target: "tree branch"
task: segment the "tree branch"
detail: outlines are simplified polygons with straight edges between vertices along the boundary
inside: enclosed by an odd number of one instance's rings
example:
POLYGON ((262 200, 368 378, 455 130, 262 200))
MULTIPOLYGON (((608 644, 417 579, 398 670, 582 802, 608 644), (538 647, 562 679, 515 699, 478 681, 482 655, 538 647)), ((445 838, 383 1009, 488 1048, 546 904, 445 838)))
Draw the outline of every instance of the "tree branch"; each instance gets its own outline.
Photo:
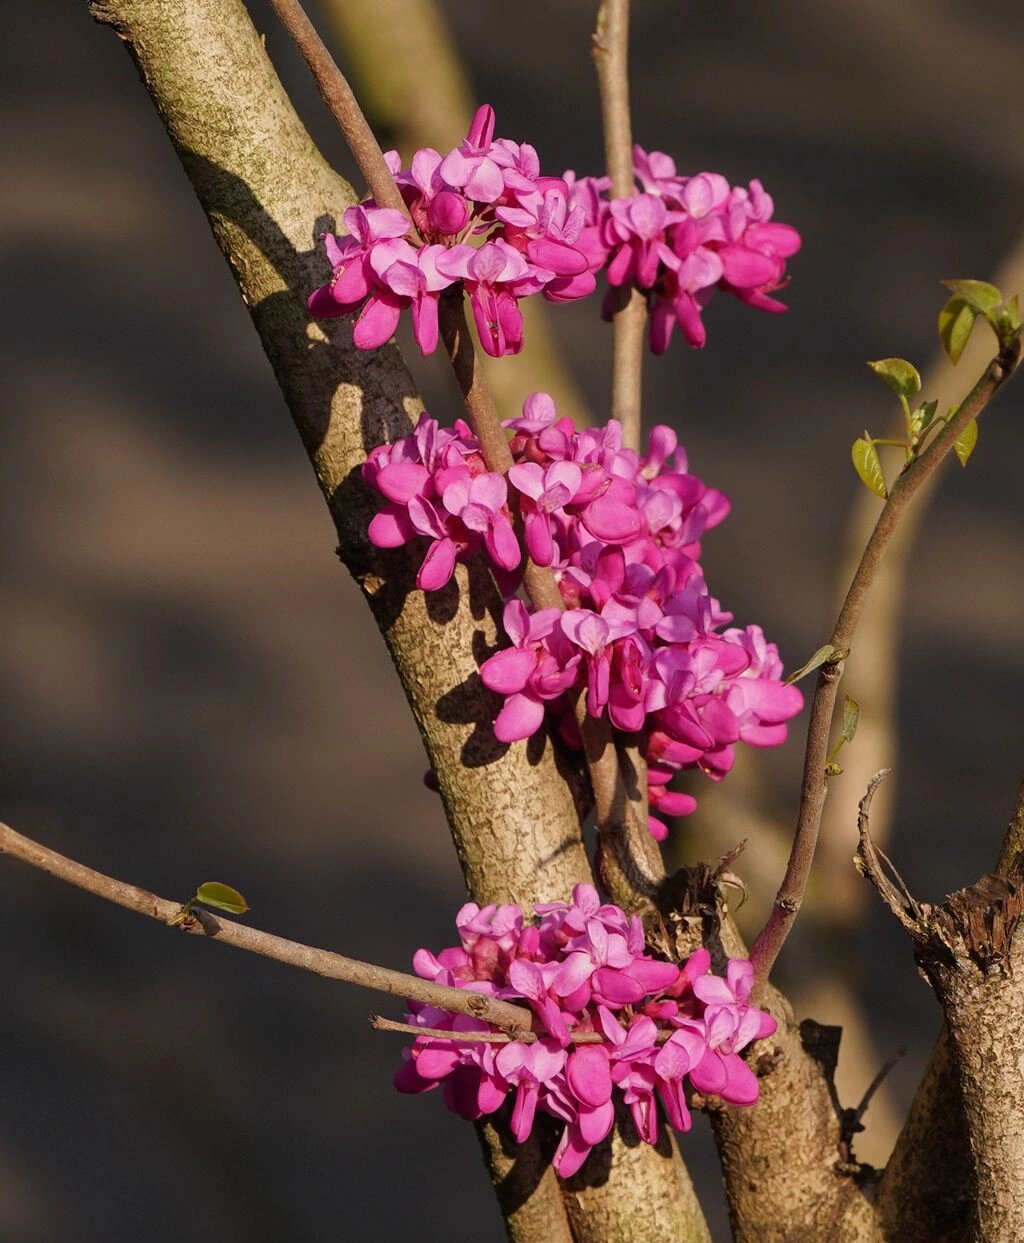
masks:
POLYGON ((0 822, 0 854, 6 854, 96 896, 164 924, 331 979, 457 1012, 501 1027, 508 1038, 519 1039, 532 1031, 532 1015, 528 1008, 469 991, 443 985, 292 941, 195 908, 181 921, 181 904, 91 869, 29 839, 5 824, 0 822))
MULTIPOLYGON (((957 1052, 948 1025, 944 1023, 880 1182, 877 1202, 886 1237, 892 1243, 916 1243, 921 1236, 956 1243, 968 1237, 972 1228, 976 1190, 968 1119, 958 1078, 957 1052), (943 1151, 943 1162, 933 1160, 935 1151, 943 1151)), ((1002 844, 994 873, 1006 879, 1019 869, 1019 860, 1024 848, 1024 781, 1018 789, 1015 807, 1002 844)))
MULTIPOLYGON (((843 655, 821 666, 811 706, 798 816, 789 861, 771 913, 751 952, 759 988, 764 984, 796 918, 810 874, 827 790, 825 770, 833 715, 845 659, 843 655)), ((862 610, 887 548, 915 495, 951 451, 962 430, 984 410, 1021 363, 1021 340, 1019 335, 993 359, 951 420, 894 482, 853 577, 831 637, 831 646, 843 653, 849 650, 862 610)))
MULTIPOLYGON (((1019 1128, 1021 1068, 1024 1063, 1024 1030, 1019 1019, 1024 1007, 1024 950, 1020 931, 1024 924, 1024 879, 1017 867, 1024 859, 1013 849, 1013 865, 1006 875, 991 874, 948 897, 940 906, 917 902, 888 860, 895 884, 885 875, 880 862, 885 858, 874 849, 866 823, 871 790, 862 802, 858 864, 907 933, 913 945, 915 960, 934 990, 944 1012, 955 1082, 953 1095, 959 1098, 975 1182, 961 1202, 959 1215, 969 1237, 991 1243, 1014 1243, 1024 1236, 1024 1187, 1018 1175, 1024 1158, 1024 1139, 1019 1128)), ((954 1152, 961 1157, 965 1154, 956 1134, 954 1152)), ((892 1210, 891 1196, 886 1195, 881 1203, 892 1210)), ((1012 823, 1009 836, 1014 837, 1017 825, 1012 823)))
POLYGON ((387 166, 375 137, 363 114, 347 81, 336 69, 335 62, 298 0, 270 0, 271 5, 308 65, 324 102, 342 131, 371 193, 378 207, 398 210, 408 217, 408 210, 387 166))
MULTIPOLYGON (((424 1027, 409 1023, 391 1020, 371 1012, 369 1022, 374 1030, 403 1033, 418 1036, 453 1041, 457 1043, 484 1043, 505 1044, 514 1041, 520 1043, 534 1043, 544 1037, 535 1031, 512 1033, 508 1031, 490 1032, 454 1031, 446 1029, 424 1027)), ((571 1044, 609 1044, 602 1032, 586 1031, 571 1031, 568 1036, 571 1044)), ((667 1028, 656 1032, 654 1044, 666 1044, 677 1029, 667 1028)))
MULTIPOLYGON (((629 0, 603 0, 599 10, 592 48, 598 78, 603 122, 606 165, 614 198, 625 198, 635 194, 628 66, 629 0)), ((635 450, 640 448, 642 424, 642 379, 647 311, 646 297, 631 286, 613 315, 613 365, 611 415, 622 423, 624 445, 635 450)))

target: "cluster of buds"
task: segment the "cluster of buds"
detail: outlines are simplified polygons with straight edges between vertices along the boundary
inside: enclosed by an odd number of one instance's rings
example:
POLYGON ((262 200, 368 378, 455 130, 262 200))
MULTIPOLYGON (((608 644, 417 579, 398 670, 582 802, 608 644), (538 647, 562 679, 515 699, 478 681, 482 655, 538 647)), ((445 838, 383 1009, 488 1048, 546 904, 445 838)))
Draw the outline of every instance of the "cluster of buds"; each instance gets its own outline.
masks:
MULTIPOLYGON (((717 781, 732 767, 736 742, 768 747, 785 741, 787 721, 803 706, 801 692, 783 683, 779 654, 758 627, 727 628, 732 619, 709 593, 699 562, 702 534, 726 518, 729 501, 693 475, 670 427, 654 428, 646 456, 622 447, 619 423, 578 433, 569 419, 559 418, 551 397, 539 392, 526 400, 523 417, 507 421, 515 463, 506 476, 487 470, 477 442, 464 422, 445 430, 424 414, 412 435, 372 451, 363 469, 365 480, 389 502, 372 521, 368 536, 377 547, 393 547, 425 535, 429 540, 417 582, 426 591, 446 585, 456 562, 484 550, 506 597, 503 625, 512 645, 484 661, 480 677, 505 700, 493 727, 500 742, 515 742, 541 731, 550 719, 570 747, 580 745, 572 700, 585 687, 588 713, 645 738, 651 808, 664 814, 687 814, 697 805, 691 795, 667 789, 676 771, 697 767, 717 781), (522 554, 513 525, 513 512, 521 513, 525 546, 535 563, 552 568, 566 608, 530 612, 517 595, 522 554)), ((650 815, 650 830, 661 840, 668 830, 658 815, 650 815)))
MULTIPOLYGON (((749 1004, 754 972, 746 960, 730 960, 725 979, 709 974, 710 955, 700 948, 683 967, 647 955, 641 920, 601 901, 592 885, 577 885, 571 902, 536 905, 537 922, 525 922, 519 906, 463 906, 456 919, 461 944, 435 955, 421 948, 414 958, 415 970, 422 978, 530 1005, 536 1040, 493 1043, 429 1036, 417 1037, 394 1081, 400 1092, 426 1092, 442 1084, 446 1106, 469 1120, 497 1111, 510 1091, 516 1094, 510 1126, 519 1143, 528 1138, 538 1110, 566 1124, 552 1164, 566 1178, 581 1168, 593 1146, 605 1139, 613 1126, 615 1093, 630 1109, 639 1137, 651 1145, 657 1141, 659 1099, 670 1125, 683 1132, 692 1124, 685 1096, 687 1086, 735 1105, 752 1105, 759 1096, 758 1080, 740 1054, 750 1044, 775 1032, 775 1019, 749 1004)), ((419 1026, 465 1034, 495 1030, 482 1021, 411 1001, 409 1021, 419 1026)))
POLYGON ((722 174, 704 172, 690 177, 678 175, 672 158, 661 152, 646 153, 640 146, 634 147, 634 169, 643 193, 608 200, 608 178, 571 179, 570 203, 585 212, 586 226, 582 238, 594 271, 604 268, 610 288, 603 307, 606 318, 614 311, 623 288, 633 286, 643 292, 651 305, 650 346, 655 355, 667 350, 676 323, 690 346, 703 347, 707 336, 701 316, 716 287, 727 291, 754 308, 781 313, 787 308, 770 294, 784 285, 786 260, 800 249, 801 239, 794 227, 772 221, 773 201, 756 179, 746 188, 731 186, 722 174))
POLYGON ((542 175, 536 150, 529 144, 494 138, 494 109, 482 105, 462 143, 444 156, 432 148, 419 148, 406 169, 394 150, 385 156, 409 213, 380 207, 371 199, 344 212, 345 237, 323 236, 333 276, 309 298, 309 310, 320 319, 358 313, 353 340, 360 349, 377 349, 395 332, 403 309, 411 312, 414 337, 423 354, 431 354, 437 346, 439 298, 459 283, 469 297, 481 345, 492 357, 519 353, 524 342, 520 299, 539 292, 555 303, 585 297, 596 289, 596 273, 605 268, 610 289, 604 312, 610 316, 618 290, 634 284, 651 300, 650 343, 655 354, 666 350, 676 322, 690 345, 703 346, 706 337, 700 314, 716 286, 763 310, 780 311, 786 308, 769 294, 784 284, 785 260, 800 248, 800 236, 792 227, 772 222, 773 202, 756 179, 745 191, 714 172, 680 177, 670 156, 635 148, 635 169, 644 191, 629 198, 607 200, 608 179, 542 175))
POLYGON ((478 110, 465 140, 446 156, 429 147, 418 150, 406 170, 395 151, 386 156, 410 215, 368 203, 348 209, 343 218, 348 237, 324 236, 333 271, 330 282, 313 293, 308 306, 316 317, 342 316, 359 310, 353 341, 361 349, 377 349, 395 332, 402 309, 411 309, 414 335, 422 354, 431 354, 437 346, 439 297, 459 281, 469 296, 481 345, 492 357, 519 353, 524 342, 520 299, 537 292, 556 302, 588 296, 596 286, 587 256, 574 245, 584 227, 584 209, 569 205, 569 186, 564 179, 542 175, 534 147, 494 137, 494 111, 486 104, 478 110))

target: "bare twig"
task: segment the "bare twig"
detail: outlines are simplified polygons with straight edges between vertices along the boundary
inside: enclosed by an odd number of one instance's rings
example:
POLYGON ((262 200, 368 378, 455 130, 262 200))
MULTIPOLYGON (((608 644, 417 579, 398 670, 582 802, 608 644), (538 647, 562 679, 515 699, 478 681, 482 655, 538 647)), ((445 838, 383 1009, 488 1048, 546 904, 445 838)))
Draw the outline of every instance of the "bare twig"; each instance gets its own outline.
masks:
POLYGON ((859 805, 858 827, 859 841, 854 863, 859 872, 870 881, 892 913, 912 937, 920 937, 921 908, 891 861, 875 844, 870 835, 869 816, 870 806, 877 788, 891 774, 891 769, 883 769, 873 776, 859 805), (886 867, 895 879, 895 884, 887 873, 886 867))
MULTIPOLYGON (((532 1031, 511 1036, 508 1032, 488 1032, 456 1031, 418 1026, 413 1024, 391 1020, 372 1012, 368 1019, 374 1030, 404 1033, 417 1036, 466 1043, 483 1043, 502 1044, 514 1041, 518 1043, 535 1043, 545 1034, 532 1031)), ((569 1033, 569 1041, 574 1044, 610 1044, 601 1032, 587 1031, 569 1033)), ((676 1031, 673 1027, 656 1032, 654 1044, 665 1044, 676 1031)))
POLYGON ((905 1047, 900 1047, 886 1060, 878 1071, 865 1091, 858 1106, 852 1112, 852 1121, 859 1125, 875 1094, 889 1074, 901 1059, 905 1056, 907 1051, 905 1047))
POLYGON ((395 209, 407 214, 407 209, 384 159, 380 148, 348 84, 298 0, 270 0, 272 7, 309 66, 322 98, 342 131, 378 207, 395 209))
MULTIPOLYGON (((798 818, 786 872, 769 918, 751 949, 758 989, 764 984, 799 911, 811 869, 827 790, 825 770, 831 726, 844 659, 828 661, 820 669, 811 707, 798 818)), ((830 640, 834 649, 849 650, 862 610, 887 547, 915 495, 951 451, 962 430, 984 410, 1021 363, 1021 340, 1019 334, 991 361, 952 419, 895 481, 857 567, 830 640)))
POLYGON ((454 1011, 494 1024, 518 1038, 531 1029, 533 1019, 529 1009, 480 994, 442 985, 292 941, 195 909, 184 920, 180 920, 181 905, 138 887, 115 879, 42 846, 0 822, 0 851, 97 896, 162 923, 329 978, 454 1011))
MULTIPOLYGON (((606 162, 612 193, 618 199, 635 194, 628 67, 629 0, 603 0, 599 10, 593 41, 593 53, 600 90, 606 162)), ((644 338, 647 314, 646 299, 640 291, 631 287, 613 316, 613 365, 611 414, 623 424, 623 444, 639 451, 641 436, 641 402, 644 338)))

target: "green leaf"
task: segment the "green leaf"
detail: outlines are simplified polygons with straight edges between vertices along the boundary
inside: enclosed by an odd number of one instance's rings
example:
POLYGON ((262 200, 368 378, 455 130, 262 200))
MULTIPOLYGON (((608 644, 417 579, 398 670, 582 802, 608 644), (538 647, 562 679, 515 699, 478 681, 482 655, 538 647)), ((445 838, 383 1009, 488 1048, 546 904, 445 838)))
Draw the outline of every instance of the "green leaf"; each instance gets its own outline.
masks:
POLYGON ((913 439, 918 439, 931 424, 937 409, 937 399, 924 403, 911 413, 911 435, 913 439))
POLYGON ((860 708, 858 703, 847 695, 844 701, 844 706, 842 730, 842 739, 846 742, 852 742, 857 730, 860 717, 860 708))
POLYGON ((243 896, 235 889, 227 885, 217 882, 204 882, 197 890, 194 901, 234 914, 244 914, 250 909, 243 896))
POLYGON ((867 365, 874 371, 893 392, 902 397, 911 397, 921 390, 921 378, 915 367, 904 359, 890 358, 881 360, 869 361, 867 365))
POLYGON ((974 308, 960 297, 954 297, 947 302, 940 312, 938 323, 940 340, 952 364, 957 363, 969 339, 974 325, 976 313, 974 308))
POLYGON ((1002 304, 1004 299, 1001 291, 992 284, 974 280, 948 280, 941 283, 953 293, 961 299, 977 313, 988 317, 989 313, 1002 304))
POLYGON ((804 665, 789 675, 785 680, 785 685, 791 685, 835 657, 840 657, 844 654, 829 643, 819 648, 804 665))
POLYGON ((859 477, 869 489, 883 499, 887 499, 888 494, 877 450, 870 439, 860 438, 852 445, 852 460, 859 477))
POLYGON ((954 451, 962 466, 966 465, 977 443, 978 431, 976 420, 971 420, 960 433, 954 444, 954 451))

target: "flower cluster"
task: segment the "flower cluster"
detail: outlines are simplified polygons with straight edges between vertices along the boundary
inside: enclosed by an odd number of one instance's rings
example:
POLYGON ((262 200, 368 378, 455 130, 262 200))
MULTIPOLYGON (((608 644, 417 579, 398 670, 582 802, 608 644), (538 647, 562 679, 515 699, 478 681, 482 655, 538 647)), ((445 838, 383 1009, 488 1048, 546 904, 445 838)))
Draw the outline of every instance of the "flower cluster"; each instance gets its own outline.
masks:
POLYGON ((359 311, 353 335, 356 346, 366 350, 380 347, 395 331, 402 310, 410 309, 415 339, 423 354, 433 353, 438 339, 438 302, 443 292, 461 281, 471 303, 481 345, 492 357, 519 353, 524 342, 520 298, 540 292, 555 302, 586 296, 596 288, 588 257, 575 245, 584 226, 584 208, 569 205, 569 185, 562 179, 542 175, 534 147, 494 137, 495 112, 486 104, 478 110, 464 142, 445 156, 430 147, 417 150, 408 169, 403 169, 396 151, 386 156, 410 215, 369 202, 348 209, 342 216, 348 237, 324 236, 333 271, 330 282, 310 295, 309 310, 318 317, 340 316, 359 311))
POLYGON ((643 191, 631 197, 607 200, 608 179, 566 177, 571 181, 570 205, 584 211, 586 223, 581 243, 590 258, 592 271, 604 268, 610 288, 605 303, 605 316, 611 316, 619 289, 633 285, 646 294, 651 305, 650 344, 655 355, 666 351, 676 323, 690 346, 703 347, 707 335, 700 315, 717 287, 727 291, 755 308, 776 313, 787 308, 770 294, 785 284, 786 259, 798 251, 802 239, 793 227, 772 221, 773 201, 756 179, 746 189, 732 186, 721 174, 704 172, 689 177, 678 175, 674 161, 662 152, 647 153, 638 145, 634 150, 634 169, 643 191))
MULTIPOLYGON (((538 1109, 566 1124, 552 1164, 563 1178, 574 1174, 614 1125, 614 1093, 629 1107, 639 1136, 650 1145, 657 1141, 659 1099, 671 1125, 682 1132, 692 1125, 685 1098, 686 1085, 735 1105, 751 1105, 758 1099, 758 1080, 739 1053, 751 1043, 775 1032, 775 1019, 749 1004, 754 971, 747 960, 731 960, 725 979, 709 974, 710 955, 702 948, 682 968, 647 955, 641 921, 613 905, 603 905, 592 885, 577 885, 571 902, 536 905, 537 923, 525 922, 519 906, 463 906, 456 919, 461 944, 435 955, 421 948, 413 962, 422 978, 508 1000, 525 1001, 534 1013, 535 1042, 488 1043, 418 1036, 394 1080, 400 1092, 425 1092, 442 1084, 447 1107, 471 1121, 498 1109, 510 1091, 516 1092, 511 1124, 518 1143, 529 1135, 538 1109), (593 1043, 573 1039, 587 1033, 598 1038, 593 1043)), ((410 1000, 410 1022, 419 1026, 465 1033, 494 1030, 479 1020, 410 1000)))
POLYGON ((679 176, 670 156, 635 147, 635 170, 643 192, 627 198, 608 200, 609 179, 542 175, 536 150, 529 144, 494 138, 495 115, 489 104, 479 107, 464 142, 445 155, 431 148, 419 148, 406 169, 394 150, 385 156, 409 213, 380 207, 371 199, 344 212, 345 236, 323 235, 332 278, 309 297, 309 310, 320 319, 358 313, 354 331, 355 346, 367 350, 379 347, 395 332, 403 309, 411 312, 414 335, 423 355, 437 348, 439 297, 460 282, 469 296, 482 348, 493 357, 519 353, 524 341, 520 299, 538 293, 555 302, 577 299, 594 292, 597 273, 604 268, 610 287, 604 313, 610 317, 617 291, 634 284, 651 301, 650 342, 654 353, 665 352, 676 323, 691 346, 706 342, 701 313, 717 286, 768 312, 787 309, 770 294, 785 284, 785 261, 800 248, 800 235, 790 226, 772 222, 773 202, 756 179, 746 189, 731 186, 720 173, 679 176))
MULTIPOLYGON (((731 769, 736 742, 769 747, 786 739, 786 721, 802 708, 801 692, 781 682, 782 661, 759 627, 727 628, 732 619, 709 593, 699 562, 701 536, 728 515, 728 499, 693 475, 670 427, 654 428, 646 456, 622 447, 619 423, 578 433, 545 393, 526 399, 523 417, 508 421, 515 464, 505 476, 487 470, 477 442, 463 422, 445 430, 424 414, 412 435, 370 452, 363 476, 389 502, 370 524, 369 537, 376 546, 393 547, 425 535, 429 541, 417 581, 427 591, 446 585, 456 562, 484 549, 507 599, 502 622, 512 646, 489 657, 481 667, 482 680, 505 699, 494 732, 504 743, 525 739, 553 719, 569 746, 580 745, 571 696, 585 687, 587 710, 595 717, 606 713, 615 729, 645 734, 651 809, 670 815, 688 814, 696 805, 692 796, 667 789, 676 771, 698 768, 717 781, 731 769), (521 551, 511 522, 514 509, 521 512, 526 549, 536 564, 553 568, 566 608, 530 612, 517 596, 521 551)), ((659 816, 652 814, 649 827, 660 840, 668 831, 659 816)))

